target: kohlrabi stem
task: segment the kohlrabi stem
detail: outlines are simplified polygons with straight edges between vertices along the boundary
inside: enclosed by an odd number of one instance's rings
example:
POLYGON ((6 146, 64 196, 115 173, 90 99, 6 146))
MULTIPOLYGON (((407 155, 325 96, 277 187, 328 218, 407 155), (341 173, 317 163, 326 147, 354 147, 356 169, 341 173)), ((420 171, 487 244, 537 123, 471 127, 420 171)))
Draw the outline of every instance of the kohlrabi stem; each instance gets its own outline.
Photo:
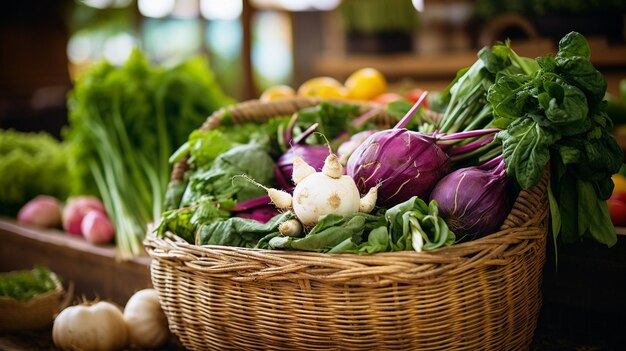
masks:
POLYGON ((494 170, 494 174, 495 173, 499 175, 503 175, 506 174, 506 165, 503 159, 501 159, 499 164, 498 164, 494 170))
MULTIPOLYGON (((491 149, 497 144, 491 143, 490 143, 474 149, 468 152, 462 153, 457 154, 450 157, 451 161, 454 163, 470 158, 478 156, 480 158, 481 155, 484 155, 491 151, 491 149)), ((501 150, 497 151, 501 152, 501 150)))
POLYGON ((490 160, 479 165, 478 168, 483 169, 485 170, 490 169, 497 165, 503 161, 503 157, 500 153, 500 155, 494 158, 490 159, 490 160))
MULTIPOLYGON (((487 151, 482 155, 478 158, 478 162, 483 163, 481 162, 485 162, 494 158, 502 155, 502 149, 500 146, 491 149, 487 151)), ((494 145, 496 144, 491 144, 494 145)))
POLYGON ((359 127, 365 123, 373 117, 379 112, 378 108, 373 108, 360 116, 354 119, 350 124, 354 127, 359 127))
POLYGON ((299 116, 299 115, 296 111, 291 117, 286 128, 285 129, 285 141, 286 145, 291 145, 292 141, 293 133, 293 129, 299 116))
POLYGON ((465 145, 446 150, 447 155, 454 155, 468 152, 488 144, 492 142, 495 138, 494 134, 469 143, 465 145))
MULTIPOLYGON (((372 108, 372 109, 364 113, 358 117, 353 120, 352 119, 351 126, 354 128, 358 128, 369 120, 373 117, 379 112, 379 108, 372 108)), ((348 136, 349 132, 348 130, 344 130, 335 137, 334 140, 339 140, 343 138, 348 136)))
POLYGON ((406 124, 407 124, 417 111, 425 99, 429 92, 425 91, 421 94, 421 95, 417 101, 406 114, 393 128, 393 129, 397 129, 404 128, 406 124))
POLYGON ((319 123, 315 123, 308 128, 300 135, 295 139, 293 141, 293 145, 297 145, 301 143, 312 134, 316 131, 319 126, 319 123))
POLYGON ((443 135, 437 138, 438 141, 446 141, 451 140, 464 139, 474 137, 487 135, 496 133, 501 130, 497 128, 492 128, 490 129, 483 129, 468 131, 461 132, 443 135))

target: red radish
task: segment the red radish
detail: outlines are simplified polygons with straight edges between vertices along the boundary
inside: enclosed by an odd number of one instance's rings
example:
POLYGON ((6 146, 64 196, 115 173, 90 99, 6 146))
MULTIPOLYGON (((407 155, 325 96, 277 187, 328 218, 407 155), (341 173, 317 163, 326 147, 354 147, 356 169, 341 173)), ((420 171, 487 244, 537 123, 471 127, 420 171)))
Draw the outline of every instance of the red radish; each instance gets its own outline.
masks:
POLYGON ((79 236, 82 235, 81 228, 81 223, 86 214, 91 210, 95 210, 105 214, 106 212, 103 204, 98 198, 91 196, 77 196, 69 199, 63 211, 63 229, 70 234, 79 236))
POLYGON ((84 237, 89 242, 93 244, 102 244, 110 242, 115 235, 115 228, 105 213, 95 210, 90 210, 84 217, 80 227, 84 237))
POLYGON ((17 220, 20 224, 34 225, 46 228, 51 228, 58 227, 61 223, 61 204, 56 198, 44 195, 40 195, 31 200, 22 207, 18 213, 17 220))

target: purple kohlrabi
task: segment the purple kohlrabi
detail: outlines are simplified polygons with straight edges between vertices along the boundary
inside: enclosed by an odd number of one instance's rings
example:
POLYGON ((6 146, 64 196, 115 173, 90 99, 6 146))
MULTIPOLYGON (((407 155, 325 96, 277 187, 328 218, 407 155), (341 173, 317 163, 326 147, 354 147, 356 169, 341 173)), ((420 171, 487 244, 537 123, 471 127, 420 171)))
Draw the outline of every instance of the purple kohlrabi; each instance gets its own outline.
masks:
POLYGON ((506 175, 504 161, 500 156, 482 165, 455 170, 441 179, 434 188, 430 198, 437 201, 440 214, 457 237, 471 240, 495 232, 500 227, 510 211, 514 198, 511 192, 510 178, 506 175))
POLYGON ((451 165, 449 156, 435 143, 435 139, 429 136, 404 129, 391 129, 378 132, 372 135, 356 149, 348 161, 346 171, 355 181, 359 190, 363 193, 373 186, 380 184, 378 191, 379 205, 391 206, 405 201, 414 196, 422 198, 427 198, 435 184, 450 170, 451 165))

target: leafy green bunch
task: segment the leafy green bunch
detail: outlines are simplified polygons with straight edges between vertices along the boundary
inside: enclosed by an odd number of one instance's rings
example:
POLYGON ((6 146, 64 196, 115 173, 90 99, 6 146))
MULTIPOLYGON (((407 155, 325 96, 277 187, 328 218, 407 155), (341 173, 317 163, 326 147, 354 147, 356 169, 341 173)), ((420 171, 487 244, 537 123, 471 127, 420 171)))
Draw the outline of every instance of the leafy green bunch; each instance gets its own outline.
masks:
POLYGON ((191 131, 201 125, 212 112, 221 107, 233 103, 232 99, 225 96, 215 80, 206 60, 199 57, 190 59, 174 67, 152 66, 139 50, 135 50, 123 66, 117 67, 105 61, 93 66, 77 80, 68 100, 70 126, 65 131, 65 138, 71 149, 70 159, 73 172, 76 176, 74 193, 93 193, 101 197, 116 227, 118 251, 124 259, 142 251, 140 241, 149 222, 161 215, 162 198, 169 180, 170 166, 168 159, 173 150, 185 142, 191 131))
POLYGON ((38 195, 45 194, 64 200, 68 196, 72 182, 69 177, 68 163, 68 154, 66 146, 47 133, 43 132, 35 133, 22 132, 9 129, 10 130, 0 130, 0 214, 14 216, 23 205, 38 195))
POLYGON ((555 239, 561 233, 565 242, 573 242, 585 237, 591 237, 597 241, 612 246, 616 239, 605 200, 610 197, 613 187, 611 176, 619 170, 623 157, 623 152, 611 134, 612 123, 605 111, 605 101, 606 83, 603 76, 590 62, 590 50, 586 40, 580 33, 572 32, 560 40, 558 55, 536 58, 537 68, 524 73, 510 74, 499 72, 495 83, 488 90, 487 98, 493 109, 494 125, 505 129, 496 136, 501 141, 507 174, 515 179, 521 187, 528 188, 538 183, 542 176, 546 165, 550 162, 552 174, 550 201, 555 239))

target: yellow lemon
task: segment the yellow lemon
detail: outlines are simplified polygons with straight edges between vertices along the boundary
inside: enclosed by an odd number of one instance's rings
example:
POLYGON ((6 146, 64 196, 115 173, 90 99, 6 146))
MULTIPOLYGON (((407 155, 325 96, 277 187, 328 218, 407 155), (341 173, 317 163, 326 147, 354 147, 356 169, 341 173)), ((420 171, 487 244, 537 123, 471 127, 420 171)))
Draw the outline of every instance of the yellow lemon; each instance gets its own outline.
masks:
POLYGON ((626 192, 626 177, 618 173, 619 174, 615 174, 611 177, 615 185, 613 192, 613 193, 626 192))
POLYGON ((342 99, 347 97, 348 93, 347 89, 338 81, 336 79, 329 77, 315 77, 304 82, 298 89, 297 94, 300 96, 319 97, 326 98, 335 98, 342 99))
POLYGON ((387 83, 383 74, 379 71, 373 68, 362 68, 352 73, 345 82, 345 86, 348 90, 350 98, 357 100, 370 100, 386 92, 387 92, 387 83))
POLYGON ((261 95, 259 100, 263 102, 268 102, 286 98, 290 98, 295 96, 295 90, 289 86, 285 85, 277 85, 267 88, 261 95))

